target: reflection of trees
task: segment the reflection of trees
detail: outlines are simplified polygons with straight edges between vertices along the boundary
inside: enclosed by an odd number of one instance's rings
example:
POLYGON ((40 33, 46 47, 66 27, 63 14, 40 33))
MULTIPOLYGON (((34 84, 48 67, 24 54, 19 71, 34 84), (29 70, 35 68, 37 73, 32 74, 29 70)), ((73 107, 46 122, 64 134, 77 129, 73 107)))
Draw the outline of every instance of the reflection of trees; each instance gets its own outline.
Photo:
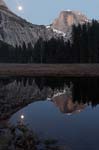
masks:
POLYGON ((76 80, 75 79, 73 95, 74 101, 76 101, 85 103, 89 104, 90 102, 92 106, 94 106, 98 104, 99 104, 99 78, 81 78, 76 80))
POLYGON ((71 77, 64 78, 66 77, 45 77, 47 78, 42 78, 36 79, 36 80, 39 86, 40 84, 42 88, 45 85, 51 87, 51 89, 55 90, 55 89, 59 91, 59 90, 64 89, 64 84, 66 84, 69 88, 70 86, 70 80, 73 84, 73 88, 72 91, 73 101, 77 101, 79 104, 80 102, 90 104, 90 102, 92 106, 97 106, 95 105, 99 104, 99 78, 97 77, 88 77, 80 78, 82 77, 75 78, 73 77, 69 78, 71 77), (38 82, 39 79, 39 84, 38 82))
POLYGON ((16 110, 16 108, 21 106, 21 107, 32 102, 36 100, 44 100, 48 97, 54 101, 59 107, 62 112, 73 112, 77 110, 79 110, 79 108, 83 109, 84 104, 88 103, 87 104, 91 103, 92 106, 97 106, 95 105, 99 104, 99 78, 69 78, 47 77, 46 78, 42 77, 43 78, 40 77, 36 78, 35 77, 35 82, 33 78, 23 79, 25 78, 15 80, 10 82, 10 83, 6 81, 0 80, 3 82, 0 82, 0 115, 2 115, 4 113, 10 113, 13 111, 11 110, 16 110), (64 92, 64 87, 65 89, 65 93, 66 95, 61 96, 57 98, 58 100, 56 101, 55 97, 53 100, 53 96, 55 96, 55 94, 64 92), (71 86, 70 81, 73 83, 73 87, 71 86), (70 91, 68 90, 71 89, 70 91))
POLYGON ((53 102, 58 106, 61 112, 68 113, 78 112, 85 108, 86 104, 88 105, 91 104, 93 108, 95 105, 99 104, 99 78, 71 78, 71 80, 73 83, 72 95, 69 96, 65 94, 57 96, 53 98, 53 102))
POLYGON ((41 91, 33 79, 30 85, 28 79, 24 85, 23 79, 22 81, 18 81, 18 83, 16 80, 12 82, 11 83, 5 84, 1 83, 0 90, 0 118, 4 118, 8 116, 15 111, 20 108, 27 104, 29 104, 29 103, 34 101, 43 99, 45 100, 47 96, 47 95, 51 93, 51 89, 47 87, 48 88, 44 87, 41 91))

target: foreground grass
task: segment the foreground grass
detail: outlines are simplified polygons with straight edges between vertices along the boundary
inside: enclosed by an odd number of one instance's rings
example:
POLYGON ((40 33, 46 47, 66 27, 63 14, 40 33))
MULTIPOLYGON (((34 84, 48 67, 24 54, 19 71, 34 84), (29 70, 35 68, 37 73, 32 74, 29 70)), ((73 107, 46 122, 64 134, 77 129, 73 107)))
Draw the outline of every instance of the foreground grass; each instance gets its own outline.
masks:
POLYGON ((23 124, 18 123, 16 126, 11 126, 10 124, 7 128, 3 128, 3 130, 1 130, 0 143, 0 150, 70 150, 67 145, 63 144, 62 145, 58 143, 58 140, 54 139, 46 139, 39 137, 25 125, 23 124))
POLYGON ((99 76, 99 64, 0 64, 0 76, 76 76, 74 77, 83 76, 99 76))

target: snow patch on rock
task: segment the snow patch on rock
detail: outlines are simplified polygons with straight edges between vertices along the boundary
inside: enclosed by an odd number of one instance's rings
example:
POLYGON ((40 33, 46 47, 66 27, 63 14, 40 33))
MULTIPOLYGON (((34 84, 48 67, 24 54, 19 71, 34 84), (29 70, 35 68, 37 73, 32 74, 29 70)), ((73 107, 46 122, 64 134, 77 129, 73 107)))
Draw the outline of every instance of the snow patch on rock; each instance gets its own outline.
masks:
POLYGON ((64 38, 66 35, 67 34, 59 30, 52 28, 53 32, 57 32, 55 33, 62 35, 64 38))

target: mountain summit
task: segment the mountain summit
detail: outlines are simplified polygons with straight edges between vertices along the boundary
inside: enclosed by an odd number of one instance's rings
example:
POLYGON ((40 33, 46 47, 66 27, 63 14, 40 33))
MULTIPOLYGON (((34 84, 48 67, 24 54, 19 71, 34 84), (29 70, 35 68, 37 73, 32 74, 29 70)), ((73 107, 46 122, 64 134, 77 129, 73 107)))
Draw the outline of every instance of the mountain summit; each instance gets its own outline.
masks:
POLYGON ((16 45, 18 46, 22 46, 24 42, 25 43, 27 47, 28 43, 31 43, 32 46, 34 46, 38 39, 41 38, 44 40, 49 40, 52 38, 57 38, 64 37, 65 40, 67 40, 71 38, 71 28, 73 24, 78 25, 80 22, 80 24, 88 22, 88 20, 86 16, 81 14, 80 12, 72 11, 62 11, 57 19, 54 20, 52 24, 47 26, 43 25, 37 25, 30 23, 13 13, 7 6, 3 0, 0 0, 0 41, 4 41, 4 42, 9 44, 15 47, 16 45))
POLYGON ((3 7, 7 9, 9 8, 7 6, 3 0, 0 0, 0 7, 3 7))
POLYGON ((67 32, 67 31, 73 24, 78 25, 79 24, 83 24, 87 22, 89 22, 89 20, 85 15, 78 11, 74 11, 69 10, 65 11, 60 12, 59 17, 54 20, 52 24, 52 27, 57 30, 59 30, 63 32, 67 32))
POLYGON ((7 6, 3 0, 0 0, 0 40, 15 47, 16 45, 18 46, 22 46, 24 42, 27 47, 28 43, 32 43, 31 44, 33 47, 34 45, 40 37, 44 40, 49 40, 53 37, 57 37, 56 33, 53 33, 52 29, 47 29, 46 26, 42 25, 35 25, 26 21, 27 20, 23 19, 12 12, 7 6))

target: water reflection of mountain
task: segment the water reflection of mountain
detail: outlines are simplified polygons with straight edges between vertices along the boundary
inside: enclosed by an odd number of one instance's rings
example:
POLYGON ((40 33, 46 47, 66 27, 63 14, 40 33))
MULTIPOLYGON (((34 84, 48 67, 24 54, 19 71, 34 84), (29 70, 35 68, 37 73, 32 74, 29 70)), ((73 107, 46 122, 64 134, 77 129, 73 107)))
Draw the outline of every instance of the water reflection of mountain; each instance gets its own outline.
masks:
POLYGON ((52 98, 52 100, 62 113, 65 113, 70 115, 70 114, 74 113, 78 113, 82 111, 86 106, 86 104, 80 103, 76 102, 78 101, 74 102, 73 103, 73 99, 72 96, 68 96, 65 94, 61 94, 63 95, 56 96, 52 98))
MULTIPOLYGON (((80 103, 91 103, 93 107, 94 106, 98 104, 99 104, 99 78, 95 77, 96 78, 74 78, 56 77, 38 77, 32 78, 34 77, 28 78, 27 78, 21 77, 23 78, 7 79, 1 79, 0 82, 0 100, 1 98, 3 102, 5 98, 6 99, 11 100, 9 101, 16 99, 14 100, 20 99, 20 102, 22 98, 23 99, 35 98, 35 94, 37 98, 39 94, 39 96, 40 98, 45 99, 48 97, 52 98, 54 94, 55 91, 63 91, 65 85, 70 88, 71 87, 71 83, 73 84, 72 93, 70 96, 72 96, 72 101, 80 103)), ((62 104, 62 99, 61 102, 62 104)), ((68 99, 67 97, 66 99, 68 99)))
POLYGON ((73 86, 72 95, 74 103, 76 101, 79 103, 85 103, 90 104, 90 102, 92 106, 97 106, 95 105, 99 104, 99 77, 83 77, 85 78, 77 77, 79 78, 75 77, 47 77, 45 78, 36 78, 36 82, 40 87, 41 88, 45 86, 47 86, 51 87, 52 90, 57 89, 59 90, 64 88, 64 84, 65 84, 70 87, 70 82, 73 83, 73 86))

